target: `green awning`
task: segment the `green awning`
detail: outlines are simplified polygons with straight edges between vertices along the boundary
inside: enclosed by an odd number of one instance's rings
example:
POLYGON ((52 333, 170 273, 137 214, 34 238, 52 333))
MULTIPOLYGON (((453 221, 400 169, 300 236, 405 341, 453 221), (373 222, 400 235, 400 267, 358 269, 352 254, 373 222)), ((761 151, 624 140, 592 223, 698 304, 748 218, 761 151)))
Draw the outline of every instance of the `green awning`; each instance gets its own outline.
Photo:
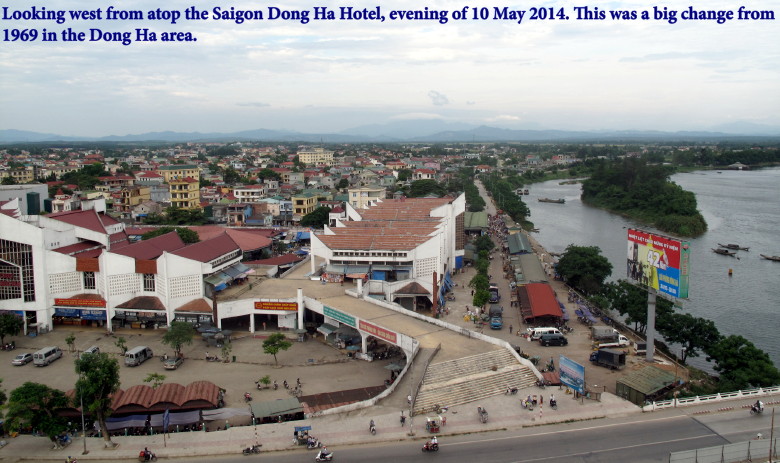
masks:
POLYGON ((217 286, 225 283, 232 278, 225 273, 219 272, 205 278, 204 281, 214 286, 217 286))
POLYGON ((338 327, 328 324, 323 323, 323 324, 318 327, 317 330, 319 332, 326 336, 327 336, 334 332, 338 329, 338 327))
POLYGON ((260 419, 268 417, 276 417, 280 415, 294 414, 303 412, 303 408, 298 399, 296 398, 286 398, 272 401, 260 402, 252 403, 251 408, 253 413, 256 418, 260 419))

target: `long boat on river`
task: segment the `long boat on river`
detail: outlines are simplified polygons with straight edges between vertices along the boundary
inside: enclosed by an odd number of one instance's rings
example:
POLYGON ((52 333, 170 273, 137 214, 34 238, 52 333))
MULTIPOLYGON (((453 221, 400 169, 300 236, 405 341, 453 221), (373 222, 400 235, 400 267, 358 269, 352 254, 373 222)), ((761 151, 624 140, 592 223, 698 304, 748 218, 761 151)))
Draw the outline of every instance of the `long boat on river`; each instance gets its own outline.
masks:
POLYGON ((724 244, 718 243, 718 244, 721 248, 725 248, 733 250, 738 250, 749 251, 749 247, 743 247, 737 244, 724 244))
POLYGON ((731 251, 726 249, 718 248, 713 248, 712 251, 718 254, 730 256, 735 257, 736 253, 736 251, 731 251))
POLYGON ((780 256, 770 256, 762 254, 760 254, 761 257, 765 259, 773 261, 780 262, 780 256))
POLYGON ((552 203, 563 204, 565 203, 565 199, 563 198, 556 199, 546 198, 539 198, 538 201, 541 202, 552 203))

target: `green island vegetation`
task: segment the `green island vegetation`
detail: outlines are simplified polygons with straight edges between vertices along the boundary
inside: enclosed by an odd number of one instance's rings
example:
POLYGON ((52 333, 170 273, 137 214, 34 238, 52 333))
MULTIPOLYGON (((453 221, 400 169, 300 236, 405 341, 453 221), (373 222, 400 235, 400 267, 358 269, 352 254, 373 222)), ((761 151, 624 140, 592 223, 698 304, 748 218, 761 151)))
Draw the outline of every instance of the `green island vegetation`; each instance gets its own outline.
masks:
MULTIPOLYGON (((704 354, 719 376, 713 377, 690 366, 692 381, 685 384, 680 392, 681 397, 732 391, 757 387, 767 387, 780 384, 780 371, 772 362, 768 354, 743 337, 735 335, 723 336, 711 320, 678 311, 679 306, 664 298, 658 298, 656 305, 656 329, 665 341, 656 340, 656 348, 675 358, 667 343, 683 346, 682 355, 678 360, 684 366, 688 358, 704 354)), ((598 247, 569 245, 559 260, 557 271, 568 284, 585 294, 589 303, 611 317, 619 313, 627 328, 640 336, 646 335, 647 305, 647 290, 624 280, 604 283, 611 273, 611 266, 598 247)))
POLYGON ((707 231, 707 224, 698 209, 695 196, 669 180, 669 176, 674 172, 671 168, 659 165, 649 165, 644 160, 635 158, 626 158, 616 161, 598 163, 588 179, 583 182, 582 199, 585 203, 625 215, 635 220, 653 225, 663 231, 682 236, 697 236, 707 231))

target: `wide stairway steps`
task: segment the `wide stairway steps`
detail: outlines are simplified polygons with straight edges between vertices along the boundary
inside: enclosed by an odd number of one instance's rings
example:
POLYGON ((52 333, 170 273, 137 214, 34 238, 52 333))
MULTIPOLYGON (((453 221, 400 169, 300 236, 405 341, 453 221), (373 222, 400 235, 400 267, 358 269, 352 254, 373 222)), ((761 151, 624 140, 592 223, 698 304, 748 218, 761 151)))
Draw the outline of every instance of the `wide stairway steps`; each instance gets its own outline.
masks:
POLYGON ((414 404, 414 413, 417 415, 435 411, 436 406, 451 406, 475 401, 485 397, 504 393, 508 387, 524 388, 534 385, 537 379, 531 368, 519 363, 512 353, 503 349, 430 365, 427 370, 421 387, 414 404))

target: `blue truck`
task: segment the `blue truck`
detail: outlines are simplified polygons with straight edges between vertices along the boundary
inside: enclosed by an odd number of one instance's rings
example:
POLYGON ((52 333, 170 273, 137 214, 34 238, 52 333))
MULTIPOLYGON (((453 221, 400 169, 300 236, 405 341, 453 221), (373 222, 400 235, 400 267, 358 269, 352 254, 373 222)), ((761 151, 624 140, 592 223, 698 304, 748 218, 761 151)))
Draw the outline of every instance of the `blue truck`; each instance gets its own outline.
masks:
POLYGON ((502 312, 503 314, 503 309, 500 305, 492 304, 489 309, 490 325, 491 329, 502 329, 503 325, 502 312))

